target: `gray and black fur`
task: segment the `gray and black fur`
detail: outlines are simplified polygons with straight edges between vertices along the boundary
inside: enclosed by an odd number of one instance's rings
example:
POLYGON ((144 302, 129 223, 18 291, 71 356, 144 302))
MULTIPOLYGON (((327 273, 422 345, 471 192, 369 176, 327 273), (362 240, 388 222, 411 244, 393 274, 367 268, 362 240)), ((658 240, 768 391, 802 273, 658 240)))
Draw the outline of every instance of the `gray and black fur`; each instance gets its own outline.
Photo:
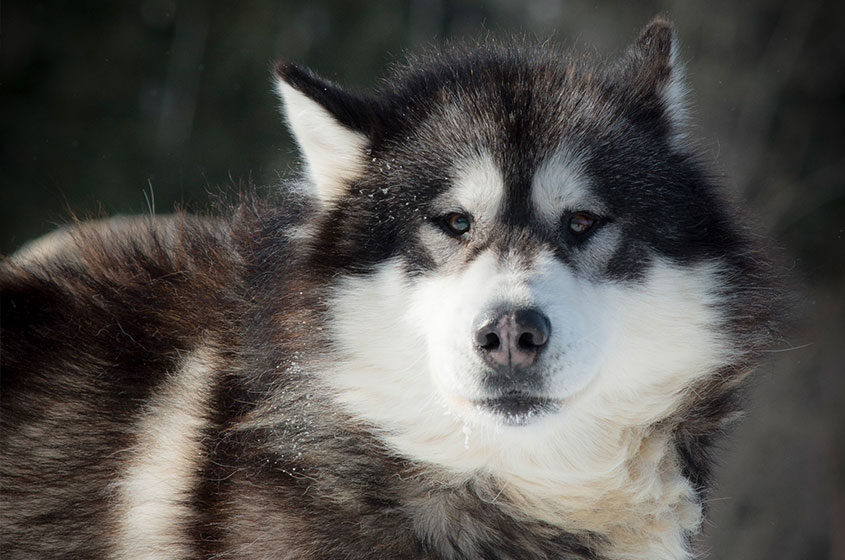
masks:
POLYGON ((459 559, 593 559, 613 557, 611 537, 587 528, 574 532, 538 517, 497 493, 494 476, 456 479, 448 468, 401 455, 385 443, 381 430, 337 405, 314 373, 338 360, 325 325, 333 287, 344 278, 365 277, 388 258, 400 260, 410 279, 437 273, 437 260, 410 230, 440 219, 432 203, 450 184, 441 171, 463 146, 485 145, 504 171, 508 214, 483 249, 513 243, 515 232, 555 246, 558 258, 569 263, 582 240, 537 225, 524 201, 538 163, 562 142, 589 156, 583 166, 593 183, 602 185, 601 198, 626 239, 596 275, 621 282, 636 282, 655 255, 682 266, 716 258, 728 269, 723 302, 730 320, 722 327, 744 352, 692 389, 682 408, 661 424, 672 435, 683 473, 703 501, 709 487, 713 444, 737 410, 737 387, 771 337, 774 314, 765 261, 693 152, 678 141, 678 123, 659 92, 671 75, 672 28, 657 19, 618 64, 604 67, 545 48, 487 46, 432 55, 398 71, 377 94, 352 94, 292 64, 278 65, 278 76, 369 142, 364 172, 347 183, 340 203, 318 204, 297 186, 267 200, 248 194, 233 209, 205 219, 187 215, 74 225, 41 254, 13 256, 0 265, 2 356, 0 494, 0 549, 4 558, 114 558, 122 549, 121 509, 115 484, 143 442, 138 427, 189 355, 202 348, 211 368, 187 493, 178 505, 177 544, 161 552, 160 558, 459 559), (470 126, 459 130, 432 126, 445 106, 457 106, 470 126))

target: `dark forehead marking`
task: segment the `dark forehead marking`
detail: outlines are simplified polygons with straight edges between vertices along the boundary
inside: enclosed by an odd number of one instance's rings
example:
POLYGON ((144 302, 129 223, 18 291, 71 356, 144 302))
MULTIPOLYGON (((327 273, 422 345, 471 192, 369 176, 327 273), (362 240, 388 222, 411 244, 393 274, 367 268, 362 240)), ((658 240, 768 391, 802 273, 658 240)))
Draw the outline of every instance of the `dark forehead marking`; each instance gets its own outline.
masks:
POLYGON ((529 223, 531 213, 530 194, 532 179, 537 169, 540 138, 547 136, 547 131, 541 130, 543 127, 535 106, 535 96, 531 76, 514 76, 514 83, 502 88, 502 120, 497 124, 501 128, 498 145, 498 162, 502 169, 505 191, 503 199, 503 217, 508 224, 521 225, 529 223))
POLYGON ((504 184, 502 220, 515 226, 523 226, 532 223, 531 190, 534 176, 543 160, 560 148, 579 106, 578 100, 591 96, 595 92, 585 87, 582 80, 576 84, 576 73, 572 67, 562 66, 559 61, 541 58, 530 63, 497 60, 495 64, 481 64, 480 72, 474 72, 473 76, 486 75, 484 87, 458 91, 455 101, 458 107, 465 107, 467 113, 474 116, 476 127, 487 132, 482 139, 500 169, 504 184))
POLYGON ((542 73, 531 72, 516 67, 498 81, 501 113, 497 115, 496 161, 501 167, 505 190, 503 200, 502 217, 506 223, 516 226, 529 225, 532 216, 531 199, 531 188, 533 179, 543 155, 549 151, 549 144, 554 143, 559 136, 553 125, 559 108, 544 103, 542 97, 549 84, 544 82, 542 73))
POLYGON ((504 194, 500 211, 502 221, 515 227, 526 226, 532 223, 534 213, 531 202, 531 191, 533 179, 538 166, 537 158, 530 148, 524 144, 528 137, 527 131, 516 131, 516 134, 525 135, 508 144, 509 152, 501 155, 504 187, 504 194))
MULTIPOLYGON (((556 150, 568 134, 589 126, 593 115, 584 107, 595 107, 597 99, 602 96, 603 86, 593 67, 580 58, 560 54, 546 48, 490 48, 460 55, 447 66, 438 60, 429 61, 427 73, 399 72, 399 87, 389 92, 388 103, 398 105, 403 120, 414 129, 421 144, 411 157, 421 151, 443 155, 444 149, 460 158, 473 150, 490 153, 501 170, 505 184, 504 205, 507 209, 503 217, 516 224, 527 224, 531 218, 530 194, 532 179, 541 161, 556 150)), ((403 143, 398 141, 392 144, 401 150, 403 143)), ((397 131, 401 141, 405 131, 397 131)))

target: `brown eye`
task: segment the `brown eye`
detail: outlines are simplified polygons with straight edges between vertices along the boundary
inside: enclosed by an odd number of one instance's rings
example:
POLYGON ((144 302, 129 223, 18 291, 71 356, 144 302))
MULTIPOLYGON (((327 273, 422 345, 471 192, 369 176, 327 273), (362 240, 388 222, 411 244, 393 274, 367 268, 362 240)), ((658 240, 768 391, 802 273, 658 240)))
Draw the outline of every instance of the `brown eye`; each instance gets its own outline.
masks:
POLYGON ((455 236, 461 236, 469 232, 471 228, 471 223, 470 219, 467 215, 459 213, 450 213, 444 217, 443 223, 448 232, 449 233, 455 236))
POLYGON ((571 215, 568 220, 568 228, 571 233, 575 235, 581 235, 589 231, 596 224, 597 220, 595 217, 583 212, 579 212, 571 215))

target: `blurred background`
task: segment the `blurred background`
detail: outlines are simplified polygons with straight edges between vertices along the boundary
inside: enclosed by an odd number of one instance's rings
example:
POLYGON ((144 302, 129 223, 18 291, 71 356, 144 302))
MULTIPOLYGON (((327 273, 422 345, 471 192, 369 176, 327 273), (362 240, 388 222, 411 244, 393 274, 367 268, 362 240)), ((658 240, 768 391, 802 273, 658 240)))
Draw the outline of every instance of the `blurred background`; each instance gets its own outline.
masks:
POLYGON ((0 253, 9 254, 23 243, 67 221, 70 208, 79 216, 147 212, 152 203, 160 214, 179 204, 201 210, 215 193, 233 190, 246 181, 273 186, 296 162, 296 154, 282 124, 270 85, 271 63, 278 58, 300 62, 339 82, 361 88, 375 85, 389 63, 409 51, 449 39, 521 36, 612 56, 619 53, 655 14, 667 14, 676 25, 692 91, 694 130, 706 158, 736 196, 761 234, 771 239, 780 264, 793 279, 799 316, 753 380, 748 414, 727 440, 701 549, 715 559, 845 560, 845 133, 845 2, 830 0, 750 0, 609 2, 596 0, 475 0, 187 2, 183 1, 77 2, 1 2, 0 12, 0 253))

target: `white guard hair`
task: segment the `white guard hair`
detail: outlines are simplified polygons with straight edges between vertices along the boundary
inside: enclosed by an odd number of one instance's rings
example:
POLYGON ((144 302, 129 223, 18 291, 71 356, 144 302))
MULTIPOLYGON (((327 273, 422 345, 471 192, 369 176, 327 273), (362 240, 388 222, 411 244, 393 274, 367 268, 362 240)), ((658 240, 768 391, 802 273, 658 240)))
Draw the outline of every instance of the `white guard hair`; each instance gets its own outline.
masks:
POLYGON ((686 81, 686 74, 684 66, 680 59, 680 47, 673 30, 669 62, 669 78, 658 91, 664 103, 665 114, 670 123, 671 131, 671 140, 675 147, 681 147, 688 138, 687 129, 689 114, 689 88, 686 81))
POLYGON ((197 478, 196 459, 201 452, 202 431, 207 422, 205 418, 211 377, 215 368, 214 356, 210 348, 201 347, 184 357, 180 368, 170 374, 163 388, 150 403, 138 427, 138 445, 125 451, 128 459, 124 474, 113 485, 121 538, 113 557, 125 560, 163 560, 185 558, 190 554, 189 546, 185 543, 181 523, 190 513, 188 501, 192 487, 197 478))
POLYGON ((669 124, 670 141, 677 148, 683 148, 687 136, 688 108, 688 87, 685 80, 685 71, 680 58, 680 47, 674 30, 666 21, 658 20, 647 27, 640 39, 633 48, 638 51, 642 57, 640 70, 644 72, 652 72, 655 64, 663 68, 665 72, 659 72, 660 77, 654 85, 656 94, 662 101, 664 114, 669 124), (669 44, 667 53, 655 52, 647 45, 646 37, 652 40, 662 32, 667 33, 669 44))
POLYGON ((297 143, 304 161, 308 176, 314 186, 317 199, 324 203, 334 200, 342 193, 346 182, 363 172, 365 151, 368 143, 367 137, 348 128, 339 122, 323 107, 303 93, 280 78, 276 82, 276 90, 283 103, 283 109, 289 128, 297 143))

